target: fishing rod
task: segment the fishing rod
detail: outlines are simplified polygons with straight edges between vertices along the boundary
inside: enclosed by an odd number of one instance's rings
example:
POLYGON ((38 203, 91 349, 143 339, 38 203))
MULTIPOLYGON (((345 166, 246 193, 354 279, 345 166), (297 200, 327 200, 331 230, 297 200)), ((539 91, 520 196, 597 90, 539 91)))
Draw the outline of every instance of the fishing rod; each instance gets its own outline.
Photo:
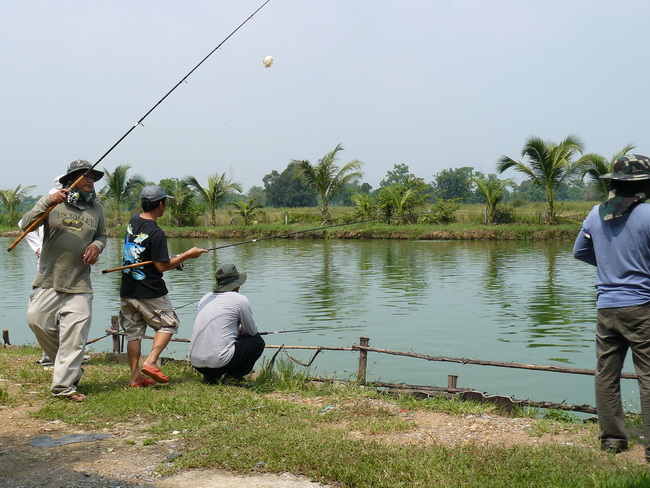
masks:
MULTIPOLYGON (((358 326, 343 326, 337 327, 316 326, 312 327, 308 327, 296 329, 286 329, 275 331, 261 331, 257 333, 260 335, 266 335, 286 333, 302 333, 323 330, 333 330, 354 329, 358 329, 358 326)), ((123 336, 127 333, 115 331, 111 329, 106 329, 106 335, 87 342, 87 344, 94 343, 106 337, 113 335, 123 336)), ((172 338, 171 341, 174 342, 190 343, 191 339, 181 338, 172 338)), ((143 339, 153 339, 153 336, 144 336, 143 339)))
MULTIPOLYGON (((177 83, 123 135, 89 168, 76 180, 68 187, 69 191, 73 189, 110 153, 137 127, 142 124, 146 117, 150 114, 179 86, 196 70, 216 51, 231 37, 268 3, 271 1, 267 0, 258 8, 236 28, 197 64, 177 83)), ((8 253, 28 234, 38 227, 41 223, 53 209, 55 206, 50 206, 40 217, 27 227, 23 232, 7 249, 8 253)))
POLYGON ((277 331, 271 331, 259 332, 259 335, 267 335, 284 333, 299 332, 309 332, 331 330, 359 329, 359 326, 343 326, 337 327, 317 326, 312 327, 308 327, 290 330, 289 329, 285 329, 277 331))
MULTIPOLYGON (((293 235, 321 230, 338 227, 363 223, 379 220, 384 217, 376 218, 346 223, 332 225, 291 232, 244 241, 206 249, 207 251, 211 251, 247 244, 253 243, 266 240, 290 236, 293 235)), ((101 274, 104 274, 116 271, 140 267, 154 263, 152 260, 138 263, 135 263, 119 267, 103 270, 101 274)))

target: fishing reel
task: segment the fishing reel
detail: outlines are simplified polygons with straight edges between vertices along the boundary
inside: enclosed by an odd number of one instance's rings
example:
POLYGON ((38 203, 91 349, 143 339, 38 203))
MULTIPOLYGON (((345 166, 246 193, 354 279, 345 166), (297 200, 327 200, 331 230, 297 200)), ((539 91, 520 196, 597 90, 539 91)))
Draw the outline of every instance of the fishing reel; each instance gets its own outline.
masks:
POLYGON ((80 193, 78 191, 70 190, 67 194, 67 202, 70 204, 74 205, 78 202, 81 197, 80 193))

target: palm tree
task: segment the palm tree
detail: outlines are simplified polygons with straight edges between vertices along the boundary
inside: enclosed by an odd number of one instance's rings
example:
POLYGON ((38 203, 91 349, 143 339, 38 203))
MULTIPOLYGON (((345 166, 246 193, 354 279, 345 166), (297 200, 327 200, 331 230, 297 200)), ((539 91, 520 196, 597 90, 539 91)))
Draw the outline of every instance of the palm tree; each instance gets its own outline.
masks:
POLYGON ((633 150, 636 146, 632 143, 628 143, 621 150, 614 154, 608 162, 602 155, 594 153, 587 154, 583 156, 582 171, 582 177, 588 176, 597 186, 599 193, 599 198, 603 200, 607 198, 609 187, 608 180, 599 178, 602 175, 613 172, 614 165, 617 159, 622 156, 633 150))
POLYGON ((256 197, 247 202, 243 198, 238 201, 229 204, 236 209, 234 213, 242 217, 244 221, 244 225, 250 225, 257 215, 262 214, 264 206, 256 197))
POLYGON ((184 182, 196 191, 209 209, 211 220, 211 225, 216 226, 216 211, 219 206, 223 204, 226 199, 235 192, 243 192, 240 184, 226 178, 225 173, 219 175, 215 173, 208 176, 208 185, 204 188, 193 175, 185 177, 184 182))
POLYGON ((363 174, 360 170, 363 164, 361 161, 355 160, 346 163, 343 167, 339 168, 336 163, 337 157, 337 153, 343 149, 342 145, 338 144, 333 151, 330 152, 320 159, 316 165, 312 165, 308 160, 294 160, 291 162, 296 164, 296 170, 303 180, 307 184, 320 196, 322 204, 321 214, 324 224, 330 221, 329 202, 333 197, 337 195, 346 184, 356 179, 360 178, 363 174))
POLYGON ((377 206, 373 198, 369 194, 356 192, 350 199, 351 199, 359 217, 365 220, 369 220, 377 215, 377 206))
POLYGON ((18 207, 27 194, 37 186, 31 185, 23 188, 19 185, 14 189, 0 189, 0 202, 5 208, 7 212, 7 222, 10 226, 14 226, 18 221, 16 211, 18 207))
POLYGON ((134 197, 137 193, 146 183, 145 179, 141 175, 137 174, 131 177, 127 177, 128 170, 132 167, 128 164, 125 164, 117 166, 112 173, 105 168, 103 169, 107 183, 99 192, 103 201, 107 202, 109 209, 115 214, 114 224, 119 226, 124 224, 124 218, 123 213, 125 204, 134 197))
POLYGON ((494 224, 494 219, 496 210, 496 206, 503 198, 505 191, 504 191, 507 186, 511 184, 511 180, 499 180, 497 179, 491 180, 479 178, 470 178, 475 183, 482 194, 486 203, 486 219, 489 224, 494 224))
POLYGON ((171 185, 168 191, 170 195, 175 198, 167 200, 171 220, 175 226, 180 227, 184 225, 193 224, 194 219, 197 209, 193 209, 193 205, 195 194, 189 187, 186 182, 177 178, 171 178, 171 185))
POLYGON ((514 169, 526 175, 531 182, 544 190, 546 198, 546 221, 553 224, 557 221, 555 211, 555 194, 559 186, 563 183, 567 183, 578 176, 583 160, 573 161, 575 154, 583 152, 584 148, 583 144, 575 135, 570 135, 558 144, 533 136, 527 140, 521 154, 528 159, 528 163, 517 161, 504 155, 499 158, 496 169, 501 173, 510 168, 514 169))
POLYGON ((397 218, 397 223, 401 224, 405 222, 407 216, 413 208, 417 194, 409 188, 404 191, 400 184, 394 184, 385 186, 380 189, 380 200, 384 202, 384 207, 388 218, 394 213, 397 218))

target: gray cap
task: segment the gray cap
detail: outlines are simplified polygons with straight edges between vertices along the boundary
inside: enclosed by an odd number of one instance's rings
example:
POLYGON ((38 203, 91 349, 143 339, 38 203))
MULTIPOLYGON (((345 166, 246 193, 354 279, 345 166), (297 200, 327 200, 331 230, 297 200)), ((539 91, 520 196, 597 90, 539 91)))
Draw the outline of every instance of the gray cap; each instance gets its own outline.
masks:
POLYGON ((215 274, 216 280, 216 285, 214 289, 215 292, 222 292, 231 291, 240 286, 243 285, 247 278, 247 273, 243 272, 239 272, 234 264, 226 264, 218 268, 215 274))
POLYGON ((154 202, 159 201, 166 198, 174 198, 173 196, 167 195, 165 191, 159 186, 155 185, 151 185, 143 188, 140 196, 141 200, 146 199, 150 202, 154 202))

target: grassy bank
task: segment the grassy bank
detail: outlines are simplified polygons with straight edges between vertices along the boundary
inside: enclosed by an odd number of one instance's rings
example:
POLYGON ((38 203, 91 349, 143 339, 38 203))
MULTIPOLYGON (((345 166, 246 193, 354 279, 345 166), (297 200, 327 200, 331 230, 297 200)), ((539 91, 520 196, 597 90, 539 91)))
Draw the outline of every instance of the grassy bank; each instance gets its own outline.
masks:
MULTIPOLYGON (((322 226, 319 208, 267 209, 266 213, 254 224, 246 226, 228 210, 217 210, 217 226, 173 227, 168 215, 158 221, 170 237, 181 238, 215 238, 252 239, 310 230, 310 232, 296 234, 290 237, 301 238, 371 239, 389 239, 478 240, 574 240, 581 223, 594 204, 590 202, 560 202, 559 207, 560 225, 547 225, 543 223, 542 214, 544 205, 540 203, 528 203, 515 209, 515 220, 512 224, 484 225, 484 206, 479 204, 461 205, 455 213, 456 222, 448 224, 422 224, 390 225, 379 221, 354 224, 353 222, 361 220, 350 207, 332 207, 332 223, 346 225, 313 231, 322 226)), ((111 237, 124 237, 125 225, 115 226, 116 216, 108 212, 108 232, 111 237)), ((16 227, 0 225, 0 236, 16 237, 20 234, 16 227)), ((120 217, 123 222, 128 221, 128 211, 120 217)))
MULTIPOLYGON (((353 224, 316 231, 320 225, 310 225, 300 224, 286 225, 278 224, 258 224, 247 226, 234 225, 214 227, 174 227, 162 225, 168 237, 173 238, 235 239, 244 240, 277 236, 282 234, 293 233, 287 238, 314 239, 393 239, 416 240, 473 240, 566 241, 574 240, 580 228, 580 224, 564 224, 551 226, 547 225, 515 224, 492 226, 462 223, 443 225, 389 225, 378 223, 353 224)), ((125 230, 124 226, 108 228, 109 237, 123 237, 125 230)), ((19 231, 9 228, 0 228, 0 237, 19 237, 19 231)))
MULTIPOLYGON (((181 456, 159 468, 166 473, 192 468, 218 467, 243 472, 289 472, 306 475, 323 482, 351 487, 476 486, 488 487, 519 486, 595 487, 649 486, 648 466, 596 450, 595 425, 531 419, 530 437, 562 433, 587 441, 520 445, 486 445, 471 442, 455 446, 437 442, 403 442, 416 427, 418 414, 442 412, 468 423, 475 422, 496 407, 441 399, 419 400, 409 396, 391 397, 354 384, 315 384, 307 380, 307 371, 297 370, 286 363, 276 364, 275 371, 263 371, 252 389, 202 385, 197 374, 184 362, 168 363, 164 369, 173 379, 172 383, 147 389, 128 388, 128 368, 103 355, 94 356, 86 367, 81 389, 89 395, 86 402, 78 404, 51 398, 47 389, 51 373, 33 365, 41 351, 30 347, 8 347, 0 350, 0 403, 8 408, 24 405, 36 406, 32 414, 39 419, 61 421, 89 431, 119 427, 142 434, 136 440, 124 439, 125 443, 149 446, 164 442, 172 436, 178 441, 181 456)), ((434 433, 442 439, 453 433, 443 429, 434 433)))

